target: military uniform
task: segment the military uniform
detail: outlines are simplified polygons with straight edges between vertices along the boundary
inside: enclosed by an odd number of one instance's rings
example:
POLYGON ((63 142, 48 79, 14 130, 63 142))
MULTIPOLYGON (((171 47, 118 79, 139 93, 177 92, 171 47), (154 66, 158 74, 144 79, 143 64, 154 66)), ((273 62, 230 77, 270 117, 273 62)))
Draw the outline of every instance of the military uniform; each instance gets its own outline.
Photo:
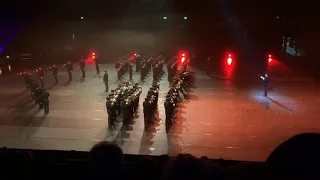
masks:
POLYGON ((97 57, 95 60, 95 66, 97 74, 100 74, 100 70, 99 65, 100 62, 98 61, 100 61, 97 57))
POLYGON ((19 75, 23 76, 25 85, 27 90, 29 90, 30 86, 30 83, 31 79, 30 78, 30 74, 28 72, 24 72, 19 75))
POLYGON ((36 87, 35 96, 36 103, 40 104, 39 105, 39 109, 43 109, 43 99, 41 99, 41 96, 44 91, 45 90, 41 87, 39 87, 37 89, 36 87))
POLYGON ((109 90, 108 81, 108 74, 106 70, 105 71, 105 75, 104 73, 103 79, 105 86, 105 91, 108 91, 109 90))
POLYGON ((64 65, 67 69, 68 74, 69 78, 69 81, 72 81, 72 74, 73 68, 73 64, 69 61, 68 63, 64 65))
POLYGON ((55 80, 55 84, 58 84, 58 69, 56 65, 54 65, 50 68, 52 69, 53 76, 55 80))
POLYGON ((125 99, 124 99, 120 102, 120 106, 122 114, 123 122, 124 124, 128 124, 129 117, 128 116, 128 108, 129 104, 127 103, 129 103, 127 98, 125 99))
POLYGON ((108 123, 109 127, 113 127, 115 125, 116 117, 117 113, 116 115, 116 109, 114 99, 113 100, 110 96, 109 98, 108 96, 106 104, 108 116, 108 123))
POLYGON ((35 105, 37 103, 35 93, 36 95, 36 91, 39 86, 35 80, 34 79, 30 79, 30 90, 32 99, 35 100, 35 105))
POLYGON ((149 117, 148 116, 149 114, 148 113, 149 109, 148 102, 146 101, 143 102, 143 107, 144 121, 145 128, 147 128, 149 125, 149 120, 148 122, 149 117))
POLYGON ((141 57, 136 57, 136 72, 139 72, 140 68, 141 61, 141 57))
POLYGON ((115 66, 117 73, 117 77, 119 81, 120 79, 120 70, 121 66, 120 68, 120 62, 117 62, 115 66))
POLYGON ((84 79, 85 75, 85 61, 84 60, 80 60, 79 62, 81 73, 82 71, 82 76, 84 79))
POLYGON ((45 114, 48 114, 49 112, 49 92, 45 91, 41 94, 40 99, 42 100, 40 100, 43 104, 43 106, 45 114))
POLYGON ((132 73, 133 69, 133 64, 131 62, 129 65, 129 77, 131 82, 132 80, 132 75, 133 71, 132 73))
POLYGON ((43 88, 44 86, 44 72, 43 68, 40 67, 40 68, 36 70, 37 73, 39 78, 40 84, 43 88))
POLYGON ((264 96, 268 97, 267 96, 268 92, 268 87, 269 81, 268 76, 266 73, 265 77, 261 77, 263 81, 264 89, 264 96))

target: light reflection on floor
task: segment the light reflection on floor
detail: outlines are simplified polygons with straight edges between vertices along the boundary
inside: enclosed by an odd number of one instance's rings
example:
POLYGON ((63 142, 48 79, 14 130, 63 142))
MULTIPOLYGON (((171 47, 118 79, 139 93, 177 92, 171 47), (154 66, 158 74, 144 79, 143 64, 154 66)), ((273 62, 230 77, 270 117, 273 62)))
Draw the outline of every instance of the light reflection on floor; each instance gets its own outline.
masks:
MULTIPOLYGON (((89 64, 85 83, 73 82, 68 86, 57 86, 50 89, 51 105, 50 114, 45 118, 42 112, 37 112, 37 108, 33 107, 23 114, 29 118, 18 117, 14 113, 21 105, 20 100, 26 99, 29 94, 18 96, 24 86, 16 79, 9 82, 14 82, 5 87, 0 89, 0 97, 7 101, 0 101, 0 145, 17 148, 77 150, 87 151, 98 141, 104 140, 113 141, 119 144, 125 153, 132 154, 145 154, 158 155, 167 153, 173 155, 180 153, 191 153, 197 156, 207 156, 211 158, 218 158, 259 161, 264 161, 270 152, 280 143, 291 136, 304 132, 320 132, 320 99, 315 97, 315 92, 320 92, 317 88, 310 85, 297 88, 293 88, 288 84, 279 81, 272 83, 274 87, 269 93, 269 98, 263 97, 263 90, 262 83, 248 80, 231 82, 226 89, 225 79, 212 79, 204 72, 198 69, 193 69, 196 74, 196 87, 190 91, 189 98, 182 101, 179 106, 174 127, 168 134, 165 130, 164 125, 165 114, 163 104, 169 84, 165 77, 162 82, 156 123, 148 131, 144 131, 143 114, 141 106, 133 124, 128 126, 120 126, 113 130, 107 130, 107 115, 105 111, 105 94, 103 90, 103 84, 100 77, 94 74, 94 65, 89 64), (244 87, 239 85, 239 83, 245 83, 244 87)), ((101 69, 108 68, 111 89, 115 88, 119 82, 114 80, 116 76, 114 66, 110 65, 101 65, 101 69)), ((135 81, 142 85, 143 91, 141 98, 145 97, 146 93, 152 82, 151 76, 143 83, 139 81, 139 77, 136 72, 133 77, 135 81)), ((67 80, 67 74, 61 71, 60 75, 62 80, 67 80)), ((80 77, 80 71, 74 70, 75 77, 80 77)), ((46 78, 46 84, 51 84, 52 79, 46 78)))

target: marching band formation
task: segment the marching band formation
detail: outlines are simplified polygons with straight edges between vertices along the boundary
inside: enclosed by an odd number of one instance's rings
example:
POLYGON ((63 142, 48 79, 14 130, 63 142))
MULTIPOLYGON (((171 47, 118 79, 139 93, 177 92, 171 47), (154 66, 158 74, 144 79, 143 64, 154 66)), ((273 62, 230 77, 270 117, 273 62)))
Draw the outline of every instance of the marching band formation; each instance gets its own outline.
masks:
POLYGON ((43 74, 44 76, 43 68, 41 67, 31 72, 25 71, 22 73, 18 73, 18 75, 23 76, 27 90, 30 90, 32 99, 33 100, 35 101, 35 104, 39 104, 39 109, 44 109, 45 114, 48 114, 49 112, 49 93, 44 87, 43 74), (39 81, 37 79, 35 75, 34 74, 38 75, 38 77, 39 81), (41 83, 39 85, 38 81, 39 82, 41 83))
POLYGON ((164 103, 166 117, 165 121, 165 125, 167 130, 173 125, 175 121, 174 116, 177 111, 178 104, 182 99, 180 98, 180 94, 185 98, 187 98, 187 93, 195 82, 195 78, 194 73, 189 71, 187 66, 183 66, 180 71, 175 74, 177 75, 173 77, 171 83, 170 88, 166 97, 166 99, 164 103))
MULTIPOLYGON (((128 70, 130 81, 132 81, 133 62, 136 62, 136 72, 140 71, 140 78, 143 82, 150 72, 152 73, 153 82, 143 102, 143 113, 145 128, 150 127, 155 121, 158 108, 158 103, 160 86, 159 82, 164 75, 163 66, 165 60, 164 56, 152 54, 142 57, 135 54, 135 58, 133 59, 129 56, 120 57, 115 66, 117 71, 118 81, 128 70)), ((106 105, 108 116, 108 123, 110 128, 113 128, 119 120, 122 120, 123 124, 129 124, 133 122, 136 113, 138 112, 140 96, 142 92, 142 88, 138 86, 138 82, 132 86, 131 82, 123 82, 115 89, 111 91, 106 99, 106 105)), ((178 105, 181 100, 181 95, 185 98, 187 98, 187 92, 192 86, 195 80, 194 74, 188 70, 188 63, 183 63, 181 68, 178 73, 178 58, 175 57, 167 63, 168 75, 168 80, 170 84, 170 87, 164 103, 166 117, 165 124, 167 131, 174 123, 174 115, 177 110, 178 105)), ((49 113, 49 94, 44 87, 44 69, 40 67, 33 71, 25 71, 17 75, 24 76, 24 78, 27 89, 31 91, 32 97, 39 106, 39 109, 44 109, 46 115, 49 113)), ((69 77, 69 81, 72 81, 73 63, 70 61, 62 66, 66 68, 69 77)), ((56 84, 58 83, 58 68, 55 64, 45 69, 51 70, 56 84)), ((82 74, 82 78, 85 78, 85 62, 83 59, 78 62, 82 74)), ((106 69, 103 79, 107 93, 109 91, 108 78, 108 73, 106 69)))
POLYGON ((108 95, 106 104, 108 116, 108 121, 109 127, 114 127, 116 124, 117 116, 118 118, 121 114, 122 115, 122 119, 124 124, 128 124, 132 122, 134 118, 134 114, 137 112, 139 104, 140 95, 142 92, 142 88, 137 85, 139 84, 136 84, 132 86, 130 82, 125 82, 120 85, 114 90, 111 90, 111 93, 108 95))
MULTIPOLYGON (((26 70, 16 75, 23 76, 25 85, 26 85, 27 90, 30 90, 31 94, 32 100, 35 100, 35 104, 39 104, 39 109, 44 109, 45 114, 49 114, 49 92, 43 87, 45 86, 44 81, 44 73, 45 69, 48 70, 52 71, 52 74, 55 81, 55 84, 58 84, 58 68, 56 64, 54 64, 46 68, 41 67, 37 68, 34 70, 26 70)), ((72 73, 74 65, 71 61, 66 62, 68 63, 62 65, 62 67, 65 67, 67 71, 70 83, 72 80, 72 73)), ((77 64, 79 64, 81 72, 82 72, 82 78, 86 77, 85 76, 85 62, 82 58, 77 64)))

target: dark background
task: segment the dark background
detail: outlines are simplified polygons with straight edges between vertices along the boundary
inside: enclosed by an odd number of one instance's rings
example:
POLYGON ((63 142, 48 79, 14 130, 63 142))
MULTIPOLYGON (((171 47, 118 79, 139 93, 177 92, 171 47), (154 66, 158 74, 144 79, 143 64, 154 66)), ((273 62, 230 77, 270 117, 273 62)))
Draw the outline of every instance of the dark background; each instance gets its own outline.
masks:
POLYGON ((96 51, 104 62, 114 61, 121 54, 132 51, 142 52, 155 51, 168 54, 174 54, 179 50, 184 49, 203 57, 210 56, 219 58, 225 51, 232 51, 241 54, 248 54, 252 57, 264 54, 268 52, 281 53, 281 42, 283 36, 293 37, 298 44, 302 46, 312 60, 317 60, 317 44, 319 37, 318 33, 319 28, 317 24, 316 3, 306 3, 302 1, 284 1, 224 0, 198 1, 180 0, 146 0, 128 1, 111 0, 107 1, 101 0, 80 0, 38 1, 15 0, 1 2, 0 44, 3 55, 8 54, 12 56, 22 53, 30 53, 42 61, 57 60, 63 61, 72 57, 70 54, 87 54, 92 51, 96 51), (245 33, 250 42, 250 46, 243 46, 245 33), (188 20, 183 20, 184 16, 188 16, 188 20), (169 19, 163 20, 164 15, 169 19), (253 50, 257 54, 250 54, 253 50), (71 39, 74 33, 75 39, 71 39), (83 21, 79 18, 83 16, 83 21))

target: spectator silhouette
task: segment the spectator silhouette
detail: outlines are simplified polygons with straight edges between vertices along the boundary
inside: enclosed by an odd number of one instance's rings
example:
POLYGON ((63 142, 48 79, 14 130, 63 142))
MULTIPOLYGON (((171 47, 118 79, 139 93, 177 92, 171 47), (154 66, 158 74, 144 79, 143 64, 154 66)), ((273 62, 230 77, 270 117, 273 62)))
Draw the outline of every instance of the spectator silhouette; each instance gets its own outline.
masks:
POLYGON ((122 150, 118 145, 108 142, 104 141, 95 145, 91 150, 89 154, 89 158, 91 173, 94 179, 102 179, 106 180, 111 179, 120 180, 124 179, 125 175, 124 174, 124 159, 122 150))
POLYGON ((169 161, 164 170, 164 178, 167 180, 204 180, 209 179, 209 173, 208 169, 204 163, 200 160, 193 156, 189 154, 185 155, 179 155, 175 158, 169 161))
POLYGON ((226 169, 223 168, 220 164, 212 162, 208 157, 204 156, 200 158, 202 159, 201 160, 205 163, 208 168, 210 177, 210 179, 219 180, 223 180, 227 179, 227 173, 226 169))
POLYGON ((270 179, 269 173, 268 173, 267 169, 264 164, 251 163, 247 162, 241 162, 237 164, 229 167, 228 170, 228 176, 230 180, 234 180, 232 179, 238 180, 257 179, 261 180, 270 179))
POLYGON ((309 178, 314 179, 319 179, 320 165, 320 134, 307 133, 305 134, 301 134, 293 137, 286 141, 280 145, 271 153, 266 162, 271 171, 272 175, 278 177, 303 177, 303 179, 309 178))
POLYGON ((14 174, 15 177, 20 178, 27 178, 31 177, 32 173, 32 168, 33 162, 32 154, 29 152, 16 152, 14 156, 13 166, 16 171, 14 174), (16 172, 18 171, 19 173, 16 172))
POLYGON ((157 177, 156 168, 154 161, 149 157, 143 157, 136 163, 135 164, 136 168, 135 169, 135 179, 144 180, 153 180, 157 177))

